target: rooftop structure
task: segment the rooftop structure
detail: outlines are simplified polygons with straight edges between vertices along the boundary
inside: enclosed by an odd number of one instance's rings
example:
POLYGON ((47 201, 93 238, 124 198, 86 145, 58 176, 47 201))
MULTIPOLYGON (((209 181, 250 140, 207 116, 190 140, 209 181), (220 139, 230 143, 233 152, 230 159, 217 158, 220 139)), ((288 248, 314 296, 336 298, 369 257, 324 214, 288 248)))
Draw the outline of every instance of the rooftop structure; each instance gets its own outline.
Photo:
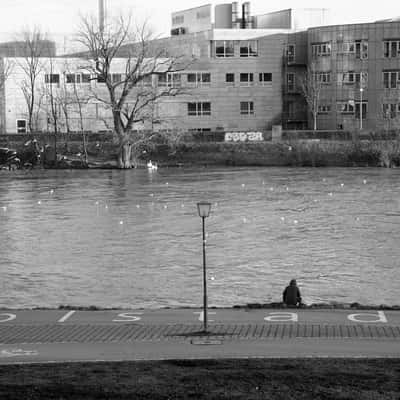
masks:
POLYGON ((211 4, 185 10, 174 12, 171 16, 171 35, 180 35, 199 32, 209 30, 236 30, 240 31, 249 30, 260 30, 281 29, 295 31, 302 30, 312 27, 325 25, 329 24, 331 20, 329 10, 321 8, 305 8, 289 9, 252 16, 250 2, 247 1, 240 5, 238 2, 219 4, 212 8, 211 4))

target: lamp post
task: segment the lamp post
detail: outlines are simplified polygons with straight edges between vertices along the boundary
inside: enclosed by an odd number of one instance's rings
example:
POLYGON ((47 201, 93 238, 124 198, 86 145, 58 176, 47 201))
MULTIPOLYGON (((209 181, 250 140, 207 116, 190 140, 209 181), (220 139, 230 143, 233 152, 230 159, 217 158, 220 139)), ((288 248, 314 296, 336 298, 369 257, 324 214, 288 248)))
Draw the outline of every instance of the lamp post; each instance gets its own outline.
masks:
POLYGON ((199 215, 202 219, 202 227, 203 249, 203 332, 206 333, 207 331, 207 291, 206 270, 206 249, 205 226, 205 219, 209 216, 211 208, 211 203, 207 202, 198 202, 197 205, 199 215))
POLYGON ((363 109, 362 104, 363 106, 362 99, 363 90, 364 90, 361 86, 360 91, 360 132, 362 129, 362 125, 363 113, 363 109))

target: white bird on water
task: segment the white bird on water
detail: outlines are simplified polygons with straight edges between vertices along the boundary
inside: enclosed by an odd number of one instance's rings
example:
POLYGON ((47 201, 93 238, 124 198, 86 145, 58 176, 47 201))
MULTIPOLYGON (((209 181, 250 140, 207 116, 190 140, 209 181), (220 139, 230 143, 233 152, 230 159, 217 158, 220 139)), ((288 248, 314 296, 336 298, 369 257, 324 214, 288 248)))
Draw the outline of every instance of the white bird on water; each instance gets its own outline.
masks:
POLYGON ((158 168, 158 167, 157 163, 152 163, 151 159, 148 163, 147 161, 147 168, 151 170, 157 170, 158 168))

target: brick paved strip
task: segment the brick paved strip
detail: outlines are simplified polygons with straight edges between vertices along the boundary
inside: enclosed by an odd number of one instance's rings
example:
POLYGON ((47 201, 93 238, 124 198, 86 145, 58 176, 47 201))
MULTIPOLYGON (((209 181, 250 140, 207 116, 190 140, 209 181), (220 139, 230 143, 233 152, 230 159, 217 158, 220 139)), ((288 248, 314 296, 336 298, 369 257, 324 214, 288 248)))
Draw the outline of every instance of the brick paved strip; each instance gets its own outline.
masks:
MULTIPOLYGON (((29 325, 0 325, 0 344, 34 343, 103 342, 159 341, 164 340, 191 340, 194 336, 198 336, 202 330, 202 324, 149 325, 135 324, 117 325, 113 324, 91 325, 76 324, 63 325, 50 324, 41 326, 29 325)), ((277 340, 295 338, 331 338, 340 339, 351 338, 380 339, 384 340, 391 339, 400 339, 400 330, 399 326, 378 325, 343 325, 271 324, 216 324, 209 326, 209 337, 226 340, 237 339, 273 339, 277 340)))

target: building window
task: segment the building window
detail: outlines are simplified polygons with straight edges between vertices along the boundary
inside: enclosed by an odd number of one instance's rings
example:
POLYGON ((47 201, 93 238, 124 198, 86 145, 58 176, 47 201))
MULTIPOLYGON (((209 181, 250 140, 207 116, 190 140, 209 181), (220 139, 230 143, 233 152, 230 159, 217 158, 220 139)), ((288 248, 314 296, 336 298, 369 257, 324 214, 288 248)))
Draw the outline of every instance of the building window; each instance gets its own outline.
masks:
POLYGON ((354 54, 355 52, 355 43, 354 41, 352 42, 338 42, 338 54, 354 54))
POLYGON ((97 74, 97 83, 105 83, 106 81, 105 75, 101 74, 97 74))
POLYGON ((363 101, 362 104, 362 108, 361 105, 360 101, 356 101, 355 104, 355 117, 356 119, 360 119, 360 108, 362 109, 362 119, 366 119, 367 111, 367 101, 363 101))
POLYGON ((45 83, 48 84, 59 84, 60 82, 60 75, 58 74, 45 74, 45 83))
POLYGON ((356 84, 360 87, 364 87, 367 85, 368 81, 368 73, 366 72, 359 72, 350 71, 346 72, 338 73, 337 78, 338 84, 342 84, 351 85, 356 84))
POLYGON ((252 86, 253 84, 253 73, 240 73, 240 86, 252 86))
POLYGON ((331 112, 331 105, 318 105, 318 114, 327 114, 331 112))
POLYGON ((88 74, 82 73, 81 76, 81 82, 84 83, 90 83, 90 74, 88 74))
POLYGON ((26 133, 27 131, 27 121, 24 119, 20 119, 16 120, 17 129, 17 133, 26 133))
POLYGON ((226 73, 225 77, 225 81, 227 86, 234 86, 235 82, 235 74, 233 73, 226 73))
POLYGON ((314 77, 316 81, 321 83, 322 84, 330 84, 331 82, 331 73, 329 72, 316 72, 314 77))
POLYGON ((254 105, 253 101, 247 101, 245 102, 240 102, 240 114, 243 115, 254 115, 254 105))
POLYGON ((68 84, 72 83, 76 83, 76 75, 74 74, 69 74, 71 73, 67 74, 66 75, 66 83, 68 84))
POLYGON ((400 104, 390 103, 391 104, 385 103, 381 106, 383 106, 383 118, 386 119, 393 119, 397 117, 397 113, 399 110, 399 108, 400 104))
POLYGON ((368 41, 366 40, 359 40, 355 41, 355 57, 358 59, 367 59, 368 57, 368 41))
POLYGON ((211 86, 211 74, 209 73, 202 73, 198 72, 196 73, 188 73, 187 76, 187 80, 188 86, 193 87, 198 87, 211 86))
POLYGON ((400 57, 400 40, 385 40, 383 43, 383 52, 384 58, 393 58, 400 57))
POLYGON ((318 43, 312 44, 312 54, 313 58, 319 57, 322 56, 330 56, 331 54, 331 42, 321 42, 323 43, 318 43))
POLYGON ((232 41, 222 41, 219 40, 215 41, 215 57, 233 57, 234 55, 234 42, 232 41))
POLYGON ((287 47, 286 51, 287 57, 287 63, 289 64, 295 62, 295 45, 293 44, 288 44, 287 47))
POLYGON ((158 86, 163 87, 169 87, 173 88, 180 87, 181 85, 181 75, 178 73, 163 73, 165 74, 160 74, 158 77, 158 86))
POLYGON ((383 74, 383 80, 384 88, 389 89, 397 89, 400 83, 400 71, 384 71, 383 74))
POLYGON ((257 47, 257 41, 255 40, 252 40, 248 41, 240 41, 240 57, 251 57, 258 56, 257 47))
POLYGON ((191 116, 202 116, 211 115, 211 103, 209 102, 190 102, 192 103, 188 103, 188 115, 191 116))
POLYGON ((207 10, 199 11, 196 13, 196 18, 198 19, 202 19, 210 17, 210 12, 207 8, 207 10))
POLYGON ((338 51, 337 49, 338 54, 354 54, 356 59, 367 59, 368 57, 368 40, 361 39, 363 40, 357 40, 349 42, 338 42, 338 51))
POLYGON ((337 112, 343 114, 354 114, 355 110, 355 102, 352 100, 347 101, 337 102, 337 112))
POLYGON ((175 25, 184 23, 184 16, 182 15, 177 15, 172 18, 172 24, 175 25))
POLYGON ((295 73, 287 73, 286 78, 287 91, 288 93, 295 92, 295 73))
POLYGON ((65 74, 65 80, 67 84, 70 84, 75 83, 80 84, 82 80, 82 77, 80 73, 69 73, 65 74))
POLYGON ((111 79, 112 83, 118 83, 122 81, 122 74, 120 73, 115 73, 111 74, 111 79))
POLYGON ((152 75, 144 75, 137 84, 143 87, 152 87, 152 75))
POLYGON ((264 85, 268 84, 272 82, 272 73, 259 73, 259 82, 263 85, 264 85))

